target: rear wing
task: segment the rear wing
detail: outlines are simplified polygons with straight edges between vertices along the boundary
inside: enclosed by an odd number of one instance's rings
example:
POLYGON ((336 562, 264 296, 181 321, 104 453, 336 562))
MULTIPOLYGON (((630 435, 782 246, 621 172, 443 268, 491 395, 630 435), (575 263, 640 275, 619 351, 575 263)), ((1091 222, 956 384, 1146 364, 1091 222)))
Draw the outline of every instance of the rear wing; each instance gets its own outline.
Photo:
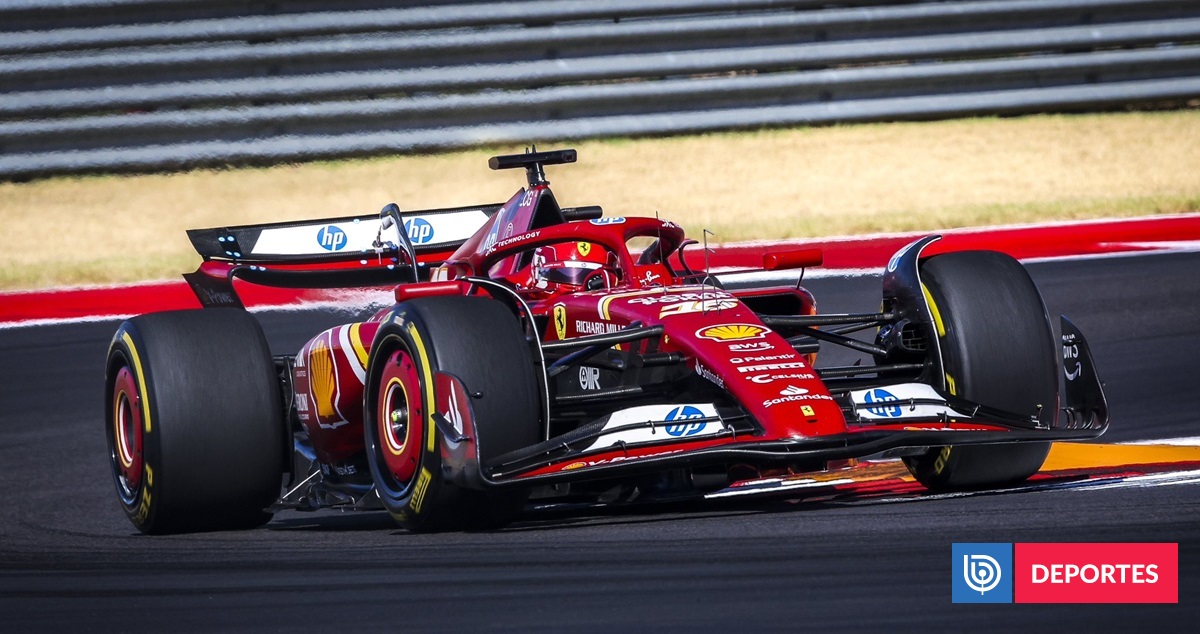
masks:
MULTIPOLYGON (((323 219, 188 230, 188 235, 197 253, 207 260, 235 260, 246 263, 285 263, 308 262, 317 263, 349 259, 360 259, 366 252, 374 256, 377 250, 376 240, 388 238, 387 232, 380 232, 385 214, 340 217, 323 219)), ((491 205, 402 212, 396 211, 419 258, 432 253, 452 252, 475 233, 502 205, 491 205)))
POLYGON ((234 277, 257 284, 295 288, 325 288, 381 285, 428 279, 430 269, 439 265, 490 220, 502 208, 500 204, 401 212, 395 204, 389 204, 379 214, 188 230, 189 239, 204 262, 196 272, 183 275, 204 306, 242 306, 231 285, 234 277))

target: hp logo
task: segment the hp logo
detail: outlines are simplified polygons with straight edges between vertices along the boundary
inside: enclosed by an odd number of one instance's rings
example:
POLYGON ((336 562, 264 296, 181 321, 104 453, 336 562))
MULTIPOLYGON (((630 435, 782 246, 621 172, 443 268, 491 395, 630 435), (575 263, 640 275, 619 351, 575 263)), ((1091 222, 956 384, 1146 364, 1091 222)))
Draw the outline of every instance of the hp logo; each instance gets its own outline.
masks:
POLYGON ((668 424, 665 428, 667 433, 672 436, 679 437, 695 435, 703 430, 706 424, 704 420, 705 416, 699 409, 691 406, 682 406, 671 409, 666 418, 667 423, 676 423, 676 421, 698 421, 673 424, 668 424))
MULTIPOLYGON (((888 391, 881 389, 873 389, 865 394, 865 400, 867 404, 880 403, 890 403, 894 402, 898 403, 899 399, 888 391)), ((892 406, 873 407, 866 409, 869 413, 876 416, 889 417, 900 417, 902 413, 900 405, 894 405, 892 406)))
POLYGON ((331 251, 338 251, 345 247, 347 243, 347 237, 344 231, 334 225, 330 225, 320 229, 317 234, 317 240, 319 245, 326 250, 331 251))
POLYGON ((1012 544, 1004 543, 953 543, 952 548, 953 565, 952 570, 952 602, 957 603, 1011 603, 1013 599, 1013 555, 1012 544))
POLYGON ((603 217, 590 220, 591 224, 602 226, 609 225, 621 224, 625 222, 625 217, 603 217))
POLYGON ((405 228, 410 240, 414 244, 426 244, 432 242, 434 235, 433 227, 429 222, 421 218, 414 218, 405 222, 405 228))

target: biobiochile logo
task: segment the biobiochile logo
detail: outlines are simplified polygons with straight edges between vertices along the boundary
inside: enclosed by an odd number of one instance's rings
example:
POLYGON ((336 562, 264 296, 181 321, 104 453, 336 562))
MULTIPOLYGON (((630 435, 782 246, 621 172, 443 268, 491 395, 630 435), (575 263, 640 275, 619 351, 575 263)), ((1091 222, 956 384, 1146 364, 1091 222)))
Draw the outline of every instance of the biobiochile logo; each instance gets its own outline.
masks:
POLYGON ((952 547, 952 603, 1178 603, 1178 543, 954 543, 952 547))
POLYGON ((1012 572, 1012 543, 954 543, 952 547, 954 570, 952 592, 952 602, 957 603, 1011 603, 1013 599, 1012 572))

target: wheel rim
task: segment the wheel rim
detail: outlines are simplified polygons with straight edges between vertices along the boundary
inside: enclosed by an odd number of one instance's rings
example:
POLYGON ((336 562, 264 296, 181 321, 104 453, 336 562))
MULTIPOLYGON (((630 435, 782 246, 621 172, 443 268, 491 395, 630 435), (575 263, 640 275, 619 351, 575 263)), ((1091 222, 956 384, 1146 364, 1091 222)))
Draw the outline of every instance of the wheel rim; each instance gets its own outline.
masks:
POLYGON ((132 373, 128 367, 122 367, 116 376, 112 400, 113 408, 112 449, 111 456, 120 496, 126 504, 131 504, 135 501, 141 482, 143 471, 143 420, 139 395, 132 373))
POLYGON ((407 488, 418 468, 424 435, 423 423, 424 418, 418 370, 410 355, 403 349, 392 353, 388 358, 380 380, 379 397, 375 416, 380 446, 380 452, 388 474, 399 489, 407 488))

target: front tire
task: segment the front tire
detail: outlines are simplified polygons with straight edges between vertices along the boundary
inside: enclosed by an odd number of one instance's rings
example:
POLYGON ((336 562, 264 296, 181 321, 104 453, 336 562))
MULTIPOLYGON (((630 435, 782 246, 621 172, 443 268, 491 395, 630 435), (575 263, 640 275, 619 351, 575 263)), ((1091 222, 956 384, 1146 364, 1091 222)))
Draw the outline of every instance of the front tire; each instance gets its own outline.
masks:
MULTIPOLYGON (((921 263, 922 282, 935 319, 937 341, 942 353, 947 391, 973 402, 1021 414, 1038 414, 1044 423, 1052 422, 1058 405, 1058 368, 1050 323, 1039 292, 1023 266, 1008 255, 989 251, 967 251, 934 256, 921 263)), ((937 447, 920 456, 905 458, 905 463, 918 482, 935 491, 984 488, 1017 484, 1039 471, 1051 447, 1049 442, 1025 442, 1021 443, 937 447)))
POLYGON ((205 309, 148 314, 125 321, 118 329, 109 350, 106 377, 106 434, 119 503, 131 522, 142 532, 156 534, 255 527, 265 523, 272 515, 263 510, 278 498, 283 471, 285 435, 279 383, 267 343, 255 318, 237 309, 205 309))
POLYGON ((434 371, 448 372, 458 377, 472 394, 471 401, 481 462, 540 441, 538 389, 527 342, 517 319, 502 303, 486 298, 450 296, 413 299, 394 308, 395 319, 384 323, 377 332, 368 364, 364 427, 368 461, 380 500, 400 525, 414 532, 496 528, 508 523, 522 510, 528 492, 507 490, 483 491, 460 487, 444 478, 441 461, 442 438, 433 421, 434 371))

